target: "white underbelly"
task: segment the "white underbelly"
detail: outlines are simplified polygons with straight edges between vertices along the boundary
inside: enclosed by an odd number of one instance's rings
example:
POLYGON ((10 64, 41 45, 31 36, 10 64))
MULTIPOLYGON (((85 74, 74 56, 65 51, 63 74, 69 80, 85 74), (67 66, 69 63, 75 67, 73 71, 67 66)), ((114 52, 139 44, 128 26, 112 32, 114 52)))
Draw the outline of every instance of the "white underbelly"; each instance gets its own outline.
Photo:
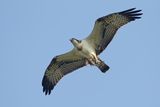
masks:
POLYGON ((91 58, 94 56, 95 58, 96 56, 95 51, 93 47, 89 44, 88 45, 88 41, 87 43, 84 39, 82 42, 82 50, 80 52, 81 55, 85 57, 90 59, 91 58))

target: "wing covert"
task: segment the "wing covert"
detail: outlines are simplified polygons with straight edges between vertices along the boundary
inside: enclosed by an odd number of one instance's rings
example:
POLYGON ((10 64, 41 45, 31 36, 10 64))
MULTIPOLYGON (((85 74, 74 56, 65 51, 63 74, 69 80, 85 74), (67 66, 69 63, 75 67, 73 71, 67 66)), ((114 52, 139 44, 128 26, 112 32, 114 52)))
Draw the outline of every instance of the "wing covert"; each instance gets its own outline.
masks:
POLYGON ((140 10, 134 10, 137 8, 133 8, 131 9, 130 9, 120 12, 110 14, 97 19, 95 23, 94 27, 91 33, 86 39, 86 40, 90 42, 94 48, 95 48, 96 52, 97 55, 101 53, 108 45, 111 41, 119 28, 124 25, 131 21, 134 21, 136 19, 142 18, 139 16, 143 14, 138 12, 142 11, 140 10))
POLYGON ((46 70, 42 81, 43 91, 46 95, 51 93, 51 89, 52 91, 54 87, 63 76, 73 71, 86 65, 86 59, 81 57, 78 55, 77 55, 75 50, 73 50, 65 54, 54 57, 49 65, 46 70))

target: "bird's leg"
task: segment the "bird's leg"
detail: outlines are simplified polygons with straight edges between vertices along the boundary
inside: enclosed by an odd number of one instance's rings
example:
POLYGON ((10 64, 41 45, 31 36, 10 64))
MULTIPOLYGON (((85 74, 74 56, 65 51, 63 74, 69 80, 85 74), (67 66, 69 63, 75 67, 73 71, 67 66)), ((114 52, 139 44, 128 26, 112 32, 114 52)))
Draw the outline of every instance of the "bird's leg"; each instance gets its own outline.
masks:
POLYGON ((91 65, 95 65, 100 63, 100 61, 98 57, 92 54, 91 53, 91 58, 88 59, 90 60, 88 60, 91 65))
POLYGON ((97 56, 98 55, 92 55, 93 61, 94 59, 95 64, 99 64, 101 62, 97 56))
POLYGON ((97 56, 95 58, 95 63, 98 64, 101 62, 97 56))
POLYGON ((88 62, 90 65, 95 65, 95 63, 93 59, 91 57, 90 59, 89 57, 88 62))

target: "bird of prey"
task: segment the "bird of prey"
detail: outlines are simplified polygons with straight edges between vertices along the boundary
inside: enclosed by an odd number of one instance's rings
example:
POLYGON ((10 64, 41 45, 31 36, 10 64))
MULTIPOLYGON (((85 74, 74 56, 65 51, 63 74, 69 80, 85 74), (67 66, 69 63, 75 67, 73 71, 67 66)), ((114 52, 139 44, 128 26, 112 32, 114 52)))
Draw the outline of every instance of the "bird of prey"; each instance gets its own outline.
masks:
POLYGON ((42 80, 43 91, 45 94, 46 95, 48 94, 49 95, 55 86, 62 77, 67 74, 72 72, 73 71, 85 66, 89 64, 98 67, 104 74, 109 68, 109 66, 102 61, 98 56, 108 45, 111 41, 119 28, 127 23, 141 18, 142 13, 139 12, 142 10, 136 10, 136 8, 132 8, 127 10, 115 13, 110 14, 97 19, 96 21, 93 29, 89 36, 82 40, 79 40, 74 38, 70 39, 70 40, 74 47, 72 50, 64 54, 56 56, 53 58, 46 70, 44 76, 42 80))

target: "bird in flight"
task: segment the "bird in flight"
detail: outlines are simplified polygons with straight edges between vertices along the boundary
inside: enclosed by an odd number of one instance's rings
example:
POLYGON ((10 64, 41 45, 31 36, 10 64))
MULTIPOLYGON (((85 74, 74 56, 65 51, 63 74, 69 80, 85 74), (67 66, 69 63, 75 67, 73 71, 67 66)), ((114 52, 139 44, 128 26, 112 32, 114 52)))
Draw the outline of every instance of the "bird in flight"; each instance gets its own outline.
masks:
POLYGON ((142 13, 139 12, 142 10, 136 10, 136 8, 132 8, 127 10, 115 13, 110 14, 97 19, 96 21, 93 29, 89 36, 82 40, 79 40, 74 38, 70 39, 71 43, 73 44, 74 48, 70 51, 61 55, 55 56, 50 63, 45 72, 44 76, 42 80, 43 91, 45 94, 46 95, 48 94, 49 95, 55 86, 58 82, 63 76, 89 64, 98 67, 104 74, 108 69, 109 71, 109 66, 102 61, 99 57, 98 55, 106 48, 113 38, 119 28, 127 23, 141 18, 142 13))

